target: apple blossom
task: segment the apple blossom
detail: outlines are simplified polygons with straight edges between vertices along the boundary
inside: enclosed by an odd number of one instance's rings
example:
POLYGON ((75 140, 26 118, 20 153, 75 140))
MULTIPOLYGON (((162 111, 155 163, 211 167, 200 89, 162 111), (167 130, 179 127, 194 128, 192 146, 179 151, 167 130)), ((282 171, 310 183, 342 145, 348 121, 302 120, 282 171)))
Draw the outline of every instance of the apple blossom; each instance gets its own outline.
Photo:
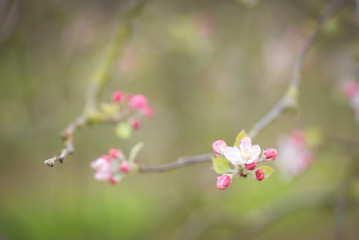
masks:
POLYGON ((139 120, 135 118, 136 119, 132 119, 130 123, 132 128, 135 129, 139 129, 141 125, 140 121, 139 120))
POLYGON ((120 102, 123 98, 123 93, 120 91, 115 91, 112 96, 114 102, 120 102))
POLYGON ((241 141, 239 145, 239 148, 235 146, 231 147, 225 147, 224 152, 223 150, 224 155, 233 165, 248 164, 254 162, 256 162, 259 158, 261 151, 259 145, 252 145, 251 140, 249 137, 244 137, 241 141))
POLYGON ((351 106, 355 113, 356 122, 359 124, 359 85, 356 81, 352 80, 350 80, 346 82, 344 86, 344 92, 346 95, 348 97, 350 106, 351 106))
POLYGON ((144 95, 140 94, 137 94, 133 96, 129 99, 129 105, 132 107, 139 109, 145 109, 148 105, 148 101, 146 97, 144 95))
POLYGON ((229 146, 222 140, 215 141, 212 145, 213 152, 217 155, 212 160, 214 172, 223 175, 217 179, 217 188, 222 190, 227 188, 233 177, 239 176, 244 177, 251 175, 258 180, 261 181, 266 177, 268 177, 272 174, 273 170, 271 167, 263 165, 264 162, 269 162, 266 160, 274 160, 277 154, 277 150, 273 148, 267 148, 261 155, 261 149, 259 145, 253 145, 250 136, 249 138, 243 129, 237 136, 235 140, 234 146, 229 146))
POLYGON ((154 111, 152 107, 150 106, 146 106, 146 107, 142 109, 141 108, 142 112, 146 118, 152 118, 154 114, 154 111))
POLYGON ((355 96, 358 92, 359 91, 359 87, 357 82, 353 80, 350 80, 346 82, 344 86, 344 93, 345 93, 347 97, 351 98, 355 96))
POLYGON ((303 132, 298 130, 295 130, 290 133, 285 135, 280 138, 278 145, 279 152, 277 157, 276 164, 281 172, 285 177, 290 179, 297 176, 303 172, 312 164, 313 158, 313 154, 309 148, 303 132))
POLYGON ((101 157, 96 160, 90 163, 91 167, 96 171, 94 175, 94 178, 99 181, 106 181, 110 179, 111 177, 111 162, 106 158, 101 157))

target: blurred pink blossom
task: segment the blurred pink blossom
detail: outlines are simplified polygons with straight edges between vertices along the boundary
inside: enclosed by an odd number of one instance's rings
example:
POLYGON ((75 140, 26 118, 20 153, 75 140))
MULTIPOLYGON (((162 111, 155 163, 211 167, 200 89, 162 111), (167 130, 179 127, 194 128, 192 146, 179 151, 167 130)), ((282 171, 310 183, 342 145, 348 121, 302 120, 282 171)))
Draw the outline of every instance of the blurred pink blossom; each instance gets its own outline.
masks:
POLYGON ((300 130, 295 130, 286 135, 282 136, 279 141, 278 148, 278 154, 276 162, 278 168, 284 176, 290 179, 295 177, 306 171, 313 161, 313 155, 311 151, 308 146, 304 133, 300 130))
POLYGON ((350 106, 351 106, 354 111, 356 120, 359 125, 359 83, 353 80, 348 80, 350 81, 345 82, 344 86, 344 90, 343 88, 345 94, 348 98, 350 106))
POLYGON ((95 169, 95 171, 94 178, 99 181, 106 181, 110 179, 111 177, 111 161, 108 160, 108 159, 101 157, 96 160, 92 162, 90 164, 93 169, 95 169))

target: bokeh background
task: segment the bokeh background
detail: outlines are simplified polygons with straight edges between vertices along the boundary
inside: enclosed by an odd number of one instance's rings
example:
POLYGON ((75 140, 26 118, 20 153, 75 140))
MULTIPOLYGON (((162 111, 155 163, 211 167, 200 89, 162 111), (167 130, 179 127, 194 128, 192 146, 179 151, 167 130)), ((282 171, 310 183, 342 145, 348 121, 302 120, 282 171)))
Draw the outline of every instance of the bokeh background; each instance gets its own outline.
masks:
POLYGON ((140 140, 146 144, 138 160, 147 165, 156 165, 174 161, 180 156, 211 152, 211 143, 219 138, 231 143, 241 129, 249 129, 281 98, 288 84, 294 59, 308 33, 312 30, 320 11, 328 5, 329 1, 293 0, 193 0, 149 0, 142 11, 132 22, 134 30, 130 42, 110 73, 111 79, 104 92, 103 101, 110 101, 113 90, 146 94, 155 110, 155 118, 143 122, 142 129, 134 132, 129 140, 122 140, 116 137, 113 126, 103 125, 82 129, 76 136, 76 153, 66 159, 66 163, 50 169, 43 164, 44 160, 58 153, 62 145, 59 135, 62 129, 82 111, 86 92, 92 73, 101 61, 104 51, 119 20, 132 1, 69 0, 27 1, 1 0, 0 8, 0 239, 275 239, 358 239, 359 207, 359 179, 346 185, 347 165, 358 156, 359 129, 347 100, 341 92, 341 83, 347 78, 358 80, 359 43, 354 1, 348 1, 337 14, 328 21, 319 38, 306 56, 300 89, 300 105, 298 114, 286 114, 264 130, 254 141, 264 147, 276 146, 281 135, 293 129, 305 129, 314 127, 334 141, 322 138, 323 142, 315 150, 314 163, 308 170, 290 181, 284 181, 278 170, 268 180, 261 182, 250 179, 236 178, 226 191, 216 189, 216 175, 211 169, 211 164, 200 164, 168 172, 131 175, 115 186, 94 180, 89 163, 112 147, 120 147, 125 153, 140 140))

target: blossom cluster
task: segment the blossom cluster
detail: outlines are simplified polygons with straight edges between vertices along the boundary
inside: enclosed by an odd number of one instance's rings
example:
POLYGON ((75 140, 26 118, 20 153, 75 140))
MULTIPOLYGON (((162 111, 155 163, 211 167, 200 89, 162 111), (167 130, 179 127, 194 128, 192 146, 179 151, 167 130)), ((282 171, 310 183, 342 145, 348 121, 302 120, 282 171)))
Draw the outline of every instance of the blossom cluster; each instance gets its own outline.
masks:
POLYGON ((140 129, 141 123, 139 119, 141 116, 145 116, 147 118, 152 118, 154 113, 153 108, 149 105, 147 97, 141 94, 137 94, 133 95, 128 93, 124 93, 120 91, 114 91, 112 98, 114 104, 110 105, 105 105, 105 109, 107 109, 109 113, 112 113, 120 111, 130 116, 129 119, 129 123, 133 129, 140 129))
POLYGON ((288 179, 291 179, 299 175, 309 168, 313 161, 313 154, 309 147, 308 139, 306 135, 303 131, 299 130, 294 130, 289 133, 281 137, 278 144, 279 154, 277 159, 276 164, 279 170, 284 177, 288 179))
POLYGON ((238 135, 234 146, 227 146, 226 142, 222 140, 215 141, 212 145, 213 152, 217 155, 213 160, 213 164, 214 170, 218 173, 223 175, 217 179, 217 189, 223 190, 227 188, 231 182, 233 177, 239 175, 245 177, 250 174, 259 181, 261 181, 269 176, 272 172, 272 168, 261 164, 275 160, 277 155, 277 150, 273 148, 269 148, 263 151, 261 149, 259 145, 253 145, 250 137, 247 136, 244 131, 238 134, 238 135), (234 167, 230 167, 231 164, 234 167))
POLYGON ((114 148, 109 150, 109 155, 103 155, 94 161, 90 163, 91 167, 95 170, 94 178, 99 181, 108 181, 112 184, 116 183, 122 178, 124 174, 126 174, 131 170, 131 166, 124 155, 121 150, 114 148))
POLYGON ((119 91, 115 91, 112 96, 112 103, 103 103, 101 106, 101 117, 108 121, 116 124, 115 131, 116 135, 120 138, 124 139, 128 138, 131 134, 133 130, 138 130, 141 126, 141 118, 144 117, 148 118, 152 118, 154 114, 153 108, 149 104, 147 97, 141 94, 134 94, 126 93, 119 91))
POLYGON ((344 91, 349 100, 349 103, 353 110, 354 110, 357 123, 359 124, 359 86, 358 82, 351 80, 347 82, 346 83, 344 87, 344 91))

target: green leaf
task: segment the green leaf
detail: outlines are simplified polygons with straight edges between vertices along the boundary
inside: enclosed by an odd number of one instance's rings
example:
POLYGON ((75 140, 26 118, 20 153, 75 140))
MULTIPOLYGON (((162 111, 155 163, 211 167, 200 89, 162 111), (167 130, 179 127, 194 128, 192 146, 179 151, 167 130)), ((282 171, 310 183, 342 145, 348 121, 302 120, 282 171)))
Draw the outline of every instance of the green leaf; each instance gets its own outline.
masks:
POLYGON ((117 124, 115 128, 115 132, 118 137, 124 139, 126 139, 131 135, 132 129, 129 123, 127 122, 123 122, 118 124, 117 124))
POLYGON ((141 142, 137 144, 131 149, 130 153, 128 162, 129 161, 130 162, 134 162, 137 155, 142 148, 143 148, 144 144, 141 142))
POLYGON ((240 143, 241 140, 245 137, 247 137, 247 135, 245 131, 243 130, 237 135, 236 140, 234 146, 237 146, 238 147, 240 143))
POLYGON ((228 172, 230 169, 230 168, 226 160, 226 158, 222 157, 212 158, 213 167, 216 173, 221 174, 228 172))
POLYGON ((265 178, 267 178, 271 176, 274 170, 270 167, 268 166, 262 166, 258 168, 262 170, 265 172, 265 178))

